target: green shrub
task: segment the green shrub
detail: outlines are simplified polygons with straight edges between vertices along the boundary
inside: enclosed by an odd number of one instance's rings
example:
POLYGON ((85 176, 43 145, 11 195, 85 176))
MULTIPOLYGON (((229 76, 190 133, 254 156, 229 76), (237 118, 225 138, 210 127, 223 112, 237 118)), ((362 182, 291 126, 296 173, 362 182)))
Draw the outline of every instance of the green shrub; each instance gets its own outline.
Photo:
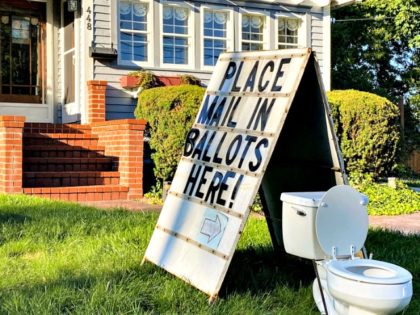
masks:
POLYGON ((328 93, 328 100, 332 109, 332 114, 335 125, 336 132, 339 139, 340 145, 347 170, 350 174, 355 173, 369 174, 376 178, 380 176, 385 176, 390 173, 396 165, 396 160, 400 137, 399 132, 399 108, 384 98, 370 93, 353 90, 337 90, 328 93))
POLYGON ((355 186, 359 191, 367 195, 369 199, 368 209, 369 215, 397 215, 414 213, 420 210, 420 194, 408 188, 408 186, 398 179, 396 189, 392 188, 385 184, 381 184, 368 181, 355 186))
POLYGON ((147 119, 151 135, 150 142, 150 146, 153 151, 152 156, 155 166, 154 173, 157 178, 163 181, 172 180, 178 163, 182 154, 182 150, 187 132, 191 127, 197 113, 203 97, 205 89, 201 87, 192 85, 182 85, 176 86, 160 87, 146 90, 139 94, 138 104, 135 112, 135 116, 140 119, 147 119))

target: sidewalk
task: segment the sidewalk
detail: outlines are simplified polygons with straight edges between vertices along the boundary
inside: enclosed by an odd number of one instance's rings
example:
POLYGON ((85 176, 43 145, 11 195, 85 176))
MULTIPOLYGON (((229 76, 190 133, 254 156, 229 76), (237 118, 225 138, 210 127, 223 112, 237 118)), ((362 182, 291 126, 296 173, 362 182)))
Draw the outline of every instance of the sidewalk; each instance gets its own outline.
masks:
MULTIPOLYGON (((388 230, 399 231, 405 234, 420 234, 420 211, 410 215, 388 216, 369 216, 369 223, 370 227, 380 227, 388 230)), ((137 201, 127 200, 103 201, 83 202, 83 204, 102 209, 123 208, 132 211, 138 211, 142 212, 151 211, 160 211, 162 206, 160 205, 150 205, 145 198, 137 201)))
POLYGON ((420 211, 413 214, 406 215, 390 216, 369 216, 369 225, 372 227, 379 227, 395 231, 399 231, 405 234, 420 234, 420 211))

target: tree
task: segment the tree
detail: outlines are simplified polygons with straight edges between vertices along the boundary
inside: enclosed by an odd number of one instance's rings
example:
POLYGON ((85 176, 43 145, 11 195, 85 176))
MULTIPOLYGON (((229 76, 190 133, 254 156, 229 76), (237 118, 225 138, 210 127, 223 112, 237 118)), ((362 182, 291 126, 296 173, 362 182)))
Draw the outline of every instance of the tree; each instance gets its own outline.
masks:
POLYGON ((399 97, 418 94, 420 85, 419 53, 420 41, 420 8, 417 0, 366 0, 361 3, 339 9, 333 12, 334 16, 332 31, 332 83, 333 89, 354 89, 371 92, 387 97, 396 103, 399 97))

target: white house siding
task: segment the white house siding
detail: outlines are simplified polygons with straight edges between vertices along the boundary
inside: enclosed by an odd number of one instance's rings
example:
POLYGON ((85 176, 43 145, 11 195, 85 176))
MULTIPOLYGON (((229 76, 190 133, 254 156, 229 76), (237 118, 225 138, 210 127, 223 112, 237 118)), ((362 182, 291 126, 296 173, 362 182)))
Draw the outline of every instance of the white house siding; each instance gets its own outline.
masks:
POLYGON ((323 44, 323 14, 321 13, 312 13, 311 16, 311 43, 313 51, 315 51, 318 61, 320 64, 322 73, 324 72, 323 61, 323 53, 324 49, 323 44))
MULTIPOLYGON (((109 61, 105 61, 95 60, 93 67, 93 79, 98 80, 104 80, 108 81, 106 119, 113 119, 130 118, 134 117, 134 110, 136 105, 136 101, 129 92, 122 89, 119 82, 120 77, 131 71, 138 70, 139 68, 118 65, 117 60, 109 61)), ((187 1, 194 4, 198 12, 201 4, 225 5, 231 7, 236 13, 242 8, 300 13, 308 13, 312 16, 309 20, 311 25, 309 34, 311 46, 316 53, 321 66, 321 71, 324 72, 323 65, 323 8, 296 7, 268 4, 246 1, 218 1, 214 0, 206 1, 187 1)), ((106 0, 93 0, 93 38, 95 46, 110 47, 112 42, 118 51, 118 46, 116 34, 116 23, 117 13, 111 14, 112 10, 116 10, 116 1, 106 0)), ((209 80, 211 73, 207 71, 203 71, 199 69, 191 71, 185 71, 164 69, 157 67, 155 68, 146 68, 158 75, 163 75, 174 76, 180 74, 191 74, 199 78, 205 83, 209 80)), ((155 26, 159 23, 157 12, 158 5, 156 0, 154 4, 155 20, 155 26)), ((196 58, 200 58, 201 50, 197 49, 195 53, 196 58)), ((154 55, 155 60, 159 60, 159 48, 154 55)), ((196 30, 200 29, 200 22, 196 18, 196 30)), ((159 35, 154 39, 160 42, 159 35)), ((196 31, 196 43, 199 38, 196 31)))

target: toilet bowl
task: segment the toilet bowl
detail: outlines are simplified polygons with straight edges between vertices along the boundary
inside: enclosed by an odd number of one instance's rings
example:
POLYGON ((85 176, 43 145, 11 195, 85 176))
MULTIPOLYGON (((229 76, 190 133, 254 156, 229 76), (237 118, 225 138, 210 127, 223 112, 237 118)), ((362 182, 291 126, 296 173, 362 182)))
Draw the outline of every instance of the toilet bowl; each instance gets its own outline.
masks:
POLYGON ((412 295, 412 275, 406 270, 396 265, 385 262, 369 259, 361 259, 354 256, 361 249, 366 239, 368 230, 367 197, 347 185, 336 186, 325 192, 283 193, 281 197, 283 204, 283 238, 286 252, 297 256, 315 260, 319 279, 315 279, 313 288, 314 298, 321 313, 325 313, 325 305, 329 315, 352 315, 393 314, 402 310, 409 305, 412 295), (322 283, 320 289, 318 283, 322 283))
POLYGON ((412 294, 412 276, 408 271, 396 265, 376 260, 362 259, 355 259, 351 260, 333 260, 326 263, 326 281, 328 292, 340 305, 341 309, 347 309, 347 314, 394 314, 402 310, 409 304, 412 294))

